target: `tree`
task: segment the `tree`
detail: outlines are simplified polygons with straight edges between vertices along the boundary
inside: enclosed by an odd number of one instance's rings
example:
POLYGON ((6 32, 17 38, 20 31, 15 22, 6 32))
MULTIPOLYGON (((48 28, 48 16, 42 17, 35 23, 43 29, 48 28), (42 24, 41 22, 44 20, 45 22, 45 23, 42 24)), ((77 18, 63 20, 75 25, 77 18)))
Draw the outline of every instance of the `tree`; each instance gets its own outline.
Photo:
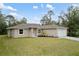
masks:
POLYGON ((1 13, 1 9, 0 12, 0 35, 8 33, 7 32, 7 28, 6 30, 7 26, 4 15, 1 13))
POLYGON ((75 36, 75 37, 79 36, 79 7, 77 7, 71 6, 70 8, 69 6, 67 13, 63 13, 65 14, 59 16, 60 20, 61 18, 62 23, 61 24, 62 26, 66 26, 68 29, 68 35, 71 36, 75 36))
POLYGON ((50 17, 55 14, 54 13, 52 10, 49 10, 48 13, 49 20, 53 19, 50 17))
POLYGON ((17 21, 16 20, 16 24, 27 24, 27 18, 23 17, 21 20, 17 21))
POLYGON ((20 22, 21 23, 25 23, 26 25, 27 21, 27 18, 23 17, 20 22))
POLYGON ((41 20, 42 21, 40 21, 42 25, 47 25, 49 23, 49 19, 48 19, 47 15, 44 15, 41 20))
POLYGON ((52 16, 54 14, 52 10, 49 10, 48 13, 43 16, 40 22, 41 22, 42 25, 49 25, 54 23, 56 21, 52 21, 51 15, 52 16))
POLYGON ((15 17, 11 15, 7 15, 6 17, 8 24, 9 27, 12 26, 16 25, 16 21, 15 17))

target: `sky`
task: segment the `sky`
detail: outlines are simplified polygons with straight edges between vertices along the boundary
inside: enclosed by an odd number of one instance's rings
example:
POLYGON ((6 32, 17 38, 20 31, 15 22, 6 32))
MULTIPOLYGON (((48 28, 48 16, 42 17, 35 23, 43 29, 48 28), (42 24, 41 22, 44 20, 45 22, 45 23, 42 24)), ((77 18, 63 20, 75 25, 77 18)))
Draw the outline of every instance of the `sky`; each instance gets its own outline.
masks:
MULTIPOLYGON (((46 3, 3 3, 5 4, 1 3, 0 5, 0 9, 1 9, 3 14, 10 15, 8 14, 15 16, 19 21, 22 17, 26 17, 27 18, 27 22, 30 23, 40 23, 40 21, 44 14, 45 15, 46 14, 48 10, 52 10, 54 13, 54 15, 52 15, 52 20, 57 21, 58 21, 58 16, 59 16, 61 12, 67 12, 67 9, 70 8, 68 7, 72 5, 72 4, 64 3, 50 3, 52 4, 46 3)), ((78 6, 78 4, 73 4, 75 6, 78 6)))

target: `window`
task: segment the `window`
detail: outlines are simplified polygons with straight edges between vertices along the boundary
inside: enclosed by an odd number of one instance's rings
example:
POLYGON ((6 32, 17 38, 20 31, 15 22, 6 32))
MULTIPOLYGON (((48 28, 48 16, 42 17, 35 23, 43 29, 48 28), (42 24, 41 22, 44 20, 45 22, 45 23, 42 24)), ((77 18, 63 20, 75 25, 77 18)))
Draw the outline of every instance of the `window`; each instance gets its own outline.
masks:
POLYGON ((19 32, 19 34, 23 34, 23 29, 20 29, 19 32))

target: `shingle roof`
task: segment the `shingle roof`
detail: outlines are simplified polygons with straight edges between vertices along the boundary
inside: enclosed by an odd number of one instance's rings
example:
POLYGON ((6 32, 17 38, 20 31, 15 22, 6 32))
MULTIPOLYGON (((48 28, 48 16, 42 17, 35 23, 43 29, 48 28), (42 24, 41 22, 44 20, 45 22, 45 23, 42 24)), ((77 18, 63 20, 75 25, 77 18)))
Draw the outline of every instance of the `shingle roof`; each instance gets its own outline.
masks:
POLYGON ((56 25, 46 25, 34 24, 19 24, 21 25, 17 25, 12 27, 8 27, 7 29, 21 29, 25 28, 23 29, 28 28, 35 28, 44 29, 57 28, 67 28, 65 27, 64 27, 56 25))
POLYGON ((41 29, 46 29, 57 28, 64 28, 62 29, 66 28, 67 30, 67 27, 59 26, 54 24, 52 25, 45 25, 41 26, 41 29))
POLYGON ((11 27, 6 28, 8 29, 17 29, 28 28, 39 28, 40 26, 40 24, 21 24, 19 25, 13 26, 11 27))

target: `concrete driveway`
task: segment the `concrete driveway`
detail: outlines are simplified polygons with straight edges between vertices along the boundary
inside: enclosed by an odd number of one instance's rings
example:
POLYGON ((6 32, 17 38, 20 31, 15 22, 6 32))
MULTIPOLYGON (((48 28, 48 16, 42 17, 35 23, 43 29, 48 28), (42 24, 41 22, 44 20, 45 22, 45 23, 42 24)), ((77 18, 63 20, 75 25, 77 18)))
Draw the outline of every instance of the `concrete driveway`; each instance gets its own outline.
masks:
POLYGON ((73 37, 61 37, 64 38, 72 40, 79 41, 79 38, 73 37))

